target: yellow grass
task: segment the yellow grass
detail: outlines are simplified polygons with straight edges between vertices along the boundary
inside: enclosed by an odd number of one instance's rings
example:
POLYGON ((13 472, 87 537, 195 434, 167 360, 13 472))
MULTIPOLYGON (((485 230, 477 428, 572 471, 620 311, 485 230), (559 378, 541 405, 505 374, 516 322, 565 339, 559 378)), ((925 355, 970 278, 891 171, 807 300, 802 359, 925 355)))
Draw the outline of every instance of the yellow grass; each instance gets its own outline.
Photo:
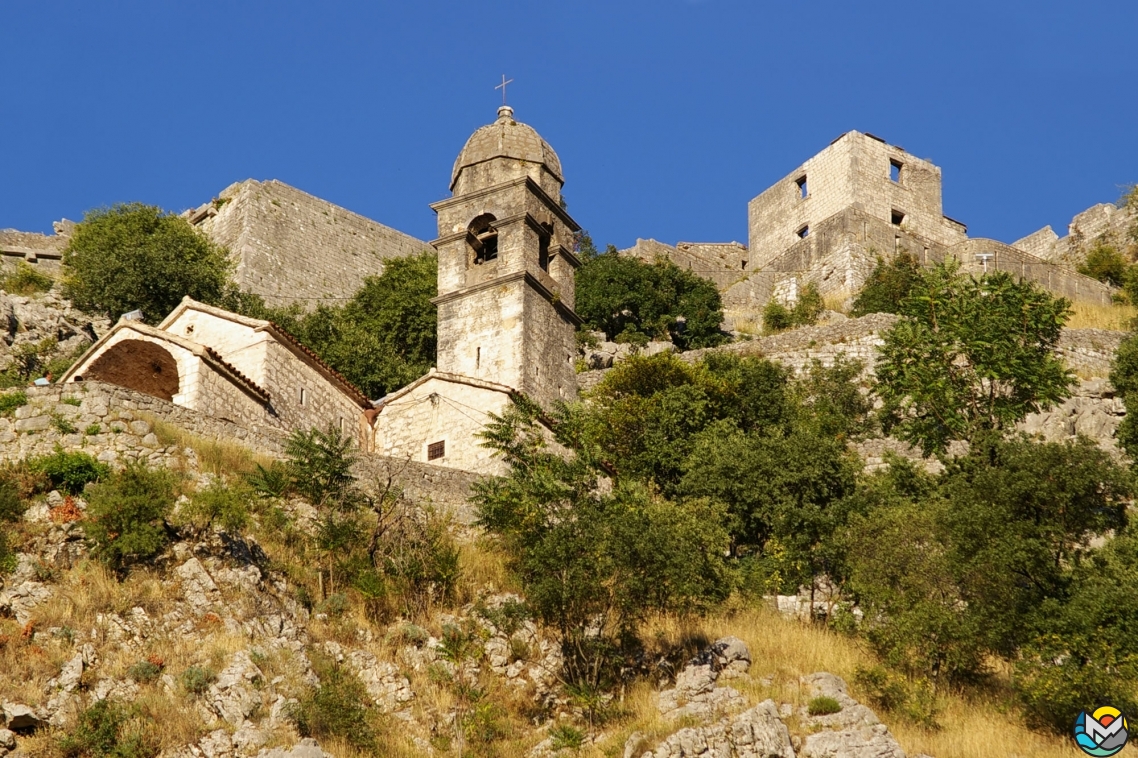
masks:
POLYGON ((1128 331, 1131 323, 1138 314, 1138 309, 1131 305, 1104 305, 1086 302, 1075 302, 1072 306, 1072 314, 1066 326, 1073 329, 1102 329, 1116 331, 1128 331))
POLYGON ((139 417, 149 422, 160 442, 166 446, 175 445, 181 448, 190 448, 195 452, 201 470, 218 475, 232 475, 252 472, 257 463, 267 467, 272 460, 270 456, 256 453, 240 443, 233 441, 204 438, 193 434, 176 425, 147 413, 138 413, 139 417))

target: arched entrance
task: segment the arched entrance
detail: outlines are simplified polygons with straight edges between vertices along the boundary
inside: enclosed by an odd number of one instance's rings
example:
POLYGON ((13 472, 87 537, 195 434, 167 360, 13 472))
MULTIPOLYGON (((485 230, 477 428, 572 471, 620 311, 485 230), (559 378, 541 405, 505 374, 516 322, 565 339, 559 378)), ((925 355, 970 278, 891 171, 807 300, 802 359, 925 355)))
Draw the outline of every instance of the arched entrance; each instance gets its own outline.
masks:
POLYGON ((85 379, 110 383, 138 391, 168 401, 179 391, 179 376, 176 362, 171 353, 158 344, 142 340, 128 339, 120 341, 97 358, 83 373, 85 379))

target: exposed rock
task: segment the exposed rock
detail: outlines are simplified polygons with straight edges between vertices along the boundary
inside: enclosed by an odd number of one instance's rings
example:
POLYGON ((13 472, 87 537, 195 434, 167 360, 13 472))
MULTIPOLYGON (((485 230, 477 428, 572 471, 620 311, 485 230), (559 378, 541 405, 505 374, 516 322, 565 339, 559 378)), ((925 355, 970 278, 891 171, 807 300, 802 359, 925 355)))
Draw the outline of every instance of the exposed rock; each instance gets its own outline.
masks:
POLYGON ((774 701, 767 700, 731 718, 725 718, 710 726, 682 729, 670 736, 654 750, 643 754, 640 758, 693 758, 700 756, 707 758, 795 758, 788 729, 780 719, 774 701))
POLYGON ((31 731, 45 725, 45 721, 37 712, 27 705, 15 703, 5 702, 3 706, 3 711, 8 730, 17 732, 31 731))
POLYGON ((218 676, 217 680, 208 690, 205 700, 211 710, 227 722, 235 726, 241 726, 254 712, 261 703, 260 695, 256 689, 256 684, 263 679, 263 674, 251 659, 247 651, 238 651, 232 657, 229 665, 218 676))
POLYGON ((737 637, 729 636, 717 640, 690 661, 688 665, 710 665, 715 672, 721 673, 728 671, 735 673, 745 673, 749 668, 752 661, 751 655, 746 643, 737 637))
POLYGON ((837 701, 841 706, 841 710, 832 714, 812 716, 808 713, 808 706, 801 707, 799 715, 807 727, 823 727, 831 729, 843 729, 878 725, 879 720, 874 712, 849 696, 846 682, 841 678, 827 672, 819 672, 801 678, 802 683, 808 686, 808 694, 811 699, 818 697, 828 697, 837 701))
POLYGON ((717 672, 709 665, 687 665, 677 677, 674 688, 660 692, 658 698, 658 707, 661 713, 672 719, 691 717, 705 719, 731 709, 745 705, 745 697, 732 687, 716 687, 717 672))
POLYGON ((183 593, 187 602, 197 615, 202 615, 220 596, 220 592, 215 582, 196 557, 192 557, 176 569, 174 573, 181 578, 183 593))
POLYGON ((14 750, 16 746, 16 736, 10 729, 0 729, 0 748, 7 750, 14 750))
POLYGON ((323 751, 314 739, 308 738, 302 740, 290 749, 276 748, 260 751, 255 758, 334 758, 329 754, 323 751))
POLYGON ((823 731, 807 736, 801 754, 801 758, 905 758, 905 753, 883 724, 873 726, 848 729, 840 731, 823 731))

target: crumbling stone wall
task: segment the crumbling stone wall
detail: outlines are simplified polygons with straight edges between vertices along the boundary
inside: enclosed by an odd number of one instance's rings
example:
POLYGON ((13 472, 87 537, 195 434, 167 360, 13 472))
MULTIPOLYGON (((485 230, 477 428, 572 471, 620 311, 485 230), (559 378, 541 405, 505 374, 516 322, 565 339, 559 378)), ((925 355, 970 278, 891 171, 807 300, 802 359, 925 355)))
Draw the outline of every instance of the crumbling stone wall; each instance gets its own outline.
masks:
POLYGON ((34 265, 50 275, 59 272, 63 251, 69 240, 74 223, 65 219, 53 224, 55 234, 50 235, 7 229, 0 230, 0 264, 11 265, 20 260, 34 265))
POLYGON ((367 276, 381 274, 387 259, 415 254, 430 249, 429 244, 275 180, 261 182, 250 179, 227 187, 217 201, 187 213, 187 217, 217 243, 230 249, 237 262, 236 281, 242 289, 261 295, 270 306, 298 303, 308 310, 326 298, 348 298, 360 287, 367 276))
POLYGON ((1013 243, 1013 246, 1045 260, 1076 266, 1083 262, 1090 251, 1100 245, 1111 245, 1124 256, 1128 250, 1138 246, 1138 240, 1132 236, 1138 229, 1138 205, 1121 206, 1105 203, 1096 205, 1076 215, 1068 226, 1067 235, 1060 238, 1049 225, 1013 243))

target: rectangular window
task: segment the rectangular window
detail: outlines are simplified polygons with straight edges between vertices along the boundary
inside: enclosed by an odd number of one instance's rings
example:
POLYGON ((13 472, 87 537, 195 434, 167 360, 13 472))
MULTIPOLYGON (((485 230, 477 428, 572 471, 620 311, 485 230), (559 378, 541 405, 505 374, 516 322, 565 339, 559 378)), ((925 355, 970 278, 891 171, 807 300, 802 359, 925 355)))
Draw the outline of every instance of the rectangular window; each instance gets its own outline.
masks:
POLYGON ((794 181, 798 187, 800 199, 805 199, 808 195, 807 177, 804 175, 794 181))
POLYGON ((901 175, 903 164, 901 161, 894 159, 890 159, 890 180, 896 183, 901 183, 901 175))
POLYGON ((342 435, 346 433, 346 421, 343 417, 339 417, 339 430, 342 435))
POLYGON ((804 225, 795 232, 798 238, 805 239, 809 234, 809 225, 804 225))
POLYGON ((308 396, 307 390, 304 388, 300 388, 299 393, 299 403, 303 406, 307 404, 308 396))
POLYGON ((427 452, 427 458, 429 461, 438 459, 445 456, 445 441, 437 441, 428 445, 427 452))
POLYGON ((905 219, 905 213, 901 211, 894 209, 891 213, 891 223, 895 226, 901 226, 905 219))

